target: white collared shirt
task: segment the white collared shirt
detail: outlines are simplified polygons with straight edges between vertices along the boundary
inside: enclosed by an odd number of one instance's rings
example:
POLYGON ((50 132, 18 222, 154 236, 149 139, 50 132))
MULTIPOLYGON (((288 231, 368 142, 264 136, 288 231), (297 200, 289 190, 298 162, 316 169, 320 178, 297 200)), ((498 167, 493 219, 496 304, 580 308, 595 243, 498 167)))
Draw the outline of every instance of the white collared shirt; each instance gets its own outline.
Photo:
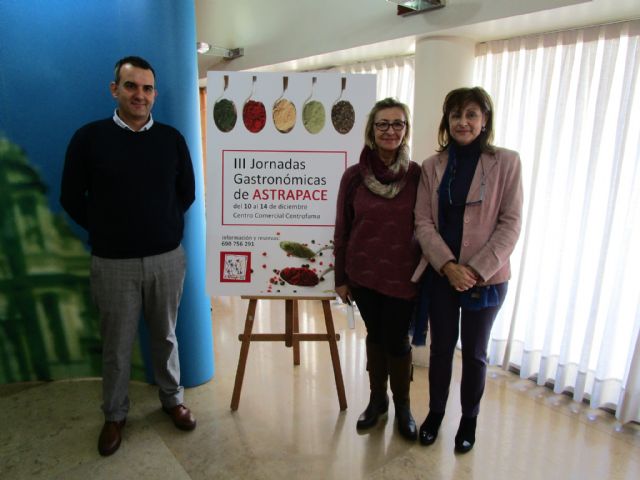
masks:
MULTIPOLYGON (((119 117, 117 109, 114 112, 113 119, 116 124, 122 128, 136 132, 128 125, 119 117)), ((149 130, 152 126, 154 122, 150 112, 149 120, 138 132, 149 130)))

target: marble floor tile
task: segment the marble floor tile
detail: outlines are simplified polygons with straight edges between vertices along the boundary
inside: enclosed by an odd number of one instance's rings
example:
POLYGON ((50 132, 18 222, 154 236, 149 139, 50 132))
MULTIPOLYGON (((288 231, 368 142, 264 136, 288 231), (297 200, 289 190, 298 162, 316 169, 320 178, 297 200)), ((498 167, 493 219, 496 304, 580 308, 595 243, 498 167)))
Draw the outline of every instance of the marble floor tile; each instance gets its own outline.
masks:
MULTIPOLYGON (((237 334, 242 331, 247 302, 238 298, 216 298, 213 303, 213 325, 215 348, 215 375, 211 382, 185 390, 185 402, 197 415, 198 427, 190 433, 177 430, 159 407, 156 387, 137 382, 130 383, 131 409, 120 450, 106 459, 97 454, 97 438, 103 421, 100 409, 100 379, 88 379, 0 386, 0 409, 3 413, 0 434, 0 479, 11 479, 257 479, 325 480, 330 479, 493 479, 640 479, 640 425, 621 425, 607 412, 588 408, 531 381, 491 366, 479 419, 476 446, 466 455, 455 454, 453 446, 460 413, 459 400, 460 363, 456 361, 447 412, 437 442, 428 448, 405 440, 396 433, 392 404, 387 415, 372 429, 359 433, 355 428, 356 419, 368 402, 368 382, 365 370, 364 331, 360 321, 355 329, 348 329, 344 308, 334 303, 333 308, 348 406, 344 412, 339 407, 328 347, 324 342, 301 343, 301 365, 293 366, 292 351, 281 343, 252 342, 238 411, 229 409, 240 347, 237 334)), ((255 332, 281 332, 284 327, 284 302, 259 302, 255 332)), ((412 410, 419 425, 428 411, 427 368, 416 365, 411 393, 412 410)), ((300 302, 300 331, 325 332, 319 303, 300 302)))

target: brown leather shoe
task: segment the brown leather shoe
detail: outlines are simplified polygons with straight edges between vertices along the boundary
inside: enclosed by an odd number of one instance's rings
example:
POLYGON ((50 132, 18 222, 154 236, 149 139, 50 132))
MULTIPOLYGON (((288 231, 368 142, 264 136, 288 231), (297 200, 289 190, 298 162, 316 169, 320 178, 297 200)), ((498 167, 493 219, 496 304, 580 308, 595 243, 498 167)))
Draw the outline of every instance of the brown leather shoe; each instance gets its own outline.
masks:
POLYGON ((182 404, 169 408, 163 407, 163 410, 171 417, 174 424, 178 429, 189 431, 195 429, 196 425, 196 421, 194 416, 188 408, 182 404))
POLYGON ((99 437, 98 448, 100 455, 105 456, 111 455, 117 451, 121 442, 121 434, 126 422, 126 418, 120 421, 106 421, 102 429, 99 437))

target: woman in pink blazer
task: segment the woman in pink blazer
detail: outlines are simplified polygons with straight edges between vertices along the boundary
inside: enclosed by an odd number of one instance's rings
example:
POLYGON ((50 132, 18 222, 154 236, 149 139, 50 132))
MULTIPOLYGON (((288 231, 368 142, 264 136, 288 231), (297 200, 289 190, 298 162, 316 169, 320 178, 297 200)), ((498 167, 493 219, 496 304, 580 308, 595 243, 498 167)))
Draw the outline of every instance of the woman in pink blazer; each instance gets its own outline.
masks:
POLYGON ((514 248, 520 232, 523 197, 520 160, 517 152, 493 146, 493 106, 489 94, 480 87, 455 89, 446 96, 438 135, 439 151, 423 162, 415 209, 416 234, 422 250, 422 258, 412 280, 422 283, 427 296, 431 337, 429 375, 430 406, 428 416, 420 428, 419 438, 422 445, 430 445, 436 440, 447 402, 455 347, 460 336, 462 346, 461 419, 455 439, 455 450, 462 453, 470 451, 475 442, 476 421, 485 383, 488 341, 493 322, 504 300, 510 275, 509 257, 514 248))

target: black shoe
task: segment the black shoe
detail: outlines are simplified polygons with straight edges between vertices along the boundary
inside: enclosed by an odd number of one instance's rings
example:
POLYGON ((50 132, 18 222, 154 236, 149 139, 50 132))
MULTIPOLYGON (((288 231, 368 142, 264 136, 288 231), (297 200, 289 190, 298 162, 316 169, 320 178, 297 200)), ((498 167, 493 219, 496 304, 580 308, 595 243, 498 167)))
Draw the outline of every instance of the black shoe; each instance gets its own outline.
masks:
POLYGON ((373 427, 377 422, 380 416, 386 414, 388 410, 389 400, 388 396, 386 393, 382 396, 372 393, 370 397, 369 403, 358 419, 356 427, 358 429, 367 429, 373 427))
POLYGON ((427 446, 433 444, 437 438, 439 429, 445 413, 435 413, 430 411, 428 415, 423 423, 420 428, 419 433, 419 439, 421 444, 427 446))
POLYGON ((466 453, 473 448, 475 441, 475 434, 477 417, 471 417, 471 418, 462 416, 458 430, 455 439, 455 450, 460 453, 466 453))
POLYGON ((417 437, 417 427, 414 419, 411 413, 409 403, 399 405, 395 405, 395 414, 399 433, 405 438, 412 441, 415 441, 417 437))

